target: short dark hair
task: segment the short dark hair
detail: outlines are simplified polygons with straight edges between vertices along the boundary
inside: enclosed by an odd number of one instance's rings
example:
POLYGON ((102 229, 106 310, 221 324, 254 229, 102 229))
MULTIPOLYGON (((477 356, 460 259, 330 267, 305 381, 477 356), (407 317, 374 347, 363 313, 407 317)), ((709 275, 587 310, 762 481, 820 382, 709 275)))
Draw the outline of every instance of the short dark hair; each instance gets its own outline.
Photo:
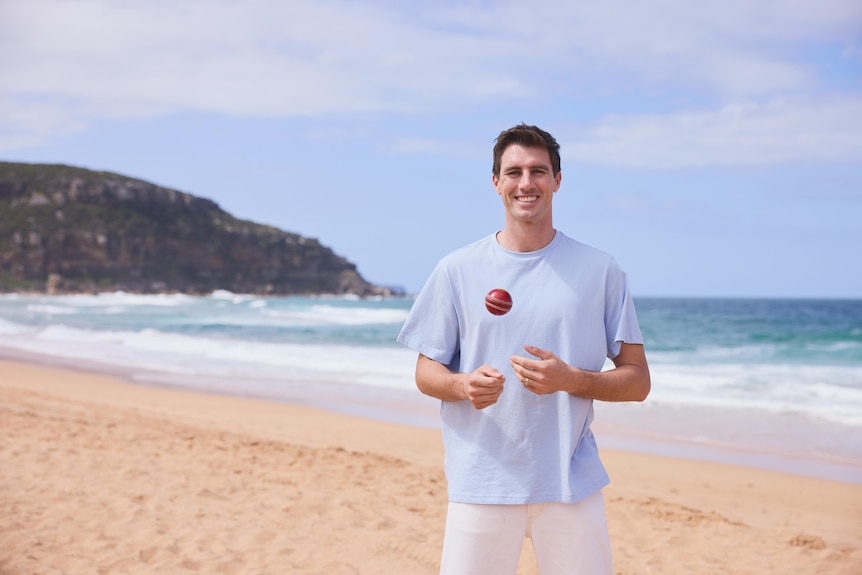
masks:
POLYGON ((493 152, 493 160, 492 173, 499 178, 501 166, 501 158, 505 150, 511 145, 519 145, 525 147, 537 147, 546 149, 549 155, 554 176, 560 172, 561 168, 559 150, 560 146, 553 136, 547 132, 535 126, 529 126, 523 123, 504 131, 497 137, 493 152))

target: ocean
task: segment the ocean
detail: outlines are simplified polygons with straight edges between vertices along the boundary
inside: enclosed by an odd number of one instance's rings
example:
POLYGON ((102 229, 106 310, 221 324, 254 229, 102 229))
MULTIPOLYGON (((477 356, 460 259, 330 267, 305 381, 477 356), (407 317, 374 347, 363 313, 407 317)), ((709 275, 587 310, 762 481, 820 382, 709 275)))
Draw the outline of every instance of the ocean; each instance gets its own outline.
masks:
MULTIPOLYGON (((0 352, 2 356, 111 373, 139 383, 298 403, 413 425, 438 427, 438 402, 421 395, 412 383, 416 354, 394 342, 413 301, 408 297, 365 299, 341 297, 260 297, 219 291, 207 296, 106 293, 95 295, 0 295, 0 352)), ((862 483, 862 300, 700 299, 642 298, 635 299, 653 381, 651 396, 642 404, 597 404, 595 429, 600 446, 732 462, 862 483)))

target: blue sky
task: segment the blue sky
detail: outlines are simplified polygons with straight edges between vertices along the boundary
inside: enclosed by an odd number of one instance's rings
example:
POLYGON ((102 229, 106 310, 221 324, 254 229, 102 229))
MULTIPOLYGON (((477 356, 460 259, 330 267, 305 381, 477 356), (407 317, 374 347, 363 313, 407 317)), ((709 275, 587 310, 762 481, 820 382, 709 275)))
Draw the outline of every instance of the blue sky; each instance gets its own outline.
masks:
POLYGON ((522 121, 548 129, 562 144, 563 181, 554 206, 556 226, 573 237, 614 254, 629 274, 636 296, 862 297, 862 5, 858 0, 730 0, 708 4, 684 0, 624 1, 507 1, 427 2, 322 0, 166 1, 3 0, 0 4, 0 160, 61 163, 129 175, 211 199, 236 216, 313 237, 355 263, 366 280, 418 291, 440 256, 500 228, 504 212, 490 181, 491 147, 498 132, 522 121))

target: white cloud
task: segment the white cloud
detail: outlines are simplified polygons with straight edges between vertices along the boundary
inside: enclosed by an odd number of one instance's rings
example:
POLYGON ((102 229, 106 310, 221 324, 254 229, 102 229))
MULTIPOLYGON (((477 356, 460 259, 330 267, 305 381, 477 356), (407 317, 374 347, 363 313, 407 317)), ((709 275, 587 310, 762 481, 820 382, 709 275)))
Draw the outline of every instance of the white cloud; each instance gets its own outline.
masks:
POLYGON ((797 102, 775 101, 764 104, 753 103, 727 105, 717 110, 659 115, 607 116, 597 123, 574 131, 568 139, 562 138, 562 151, 566 157, 578 162, 620 167, 667 169, 719 166, 751 166, 789 163, 862 162, 862 98, 832 98, 817 101, 797 102))
POLYGON ((468 105, 536 101, 557 95, 574 98, 580 93, 631 93, 643 88, 653 92, 704 95, 716 101, 775 97, 785 92, 809 92, 818 85, 816 66, 795 56, 806 45, 836 44, 836 52, 855 53, 862 24, 862 4, 855 0, 763 0, 731 0, 709 7, 683 0, 581 2, 557 1, 529 5, 515 0, 475 3, 352 2, 345 0, 153 0, 138 3, 103 0, 4 0, 0 5, 0 131, 7 142, 31 141, 80 129, 98 118, 150 116, 193 110, 240 116, 272 117, 429 112, 468 105))
POLYGON ((38 3, 9 1, 3 8, 3 17, 17 33, 3 40, 5 91, 17 94, 48 94, 99 102, 110 109, 122 102, 147 103, 147 108, 200 109, 239 115, 311 115, 330 112, 345 113, 367 110, 409 110, 459 98, 478 98, 523 92, 517 81, 498 77, 496 72, 478 65, 493 43, 477 49, 486 39, 427 28, 396 10, 350 2, 301 1, 297 2, 149 2, 145 4, 51 1, 38 3))

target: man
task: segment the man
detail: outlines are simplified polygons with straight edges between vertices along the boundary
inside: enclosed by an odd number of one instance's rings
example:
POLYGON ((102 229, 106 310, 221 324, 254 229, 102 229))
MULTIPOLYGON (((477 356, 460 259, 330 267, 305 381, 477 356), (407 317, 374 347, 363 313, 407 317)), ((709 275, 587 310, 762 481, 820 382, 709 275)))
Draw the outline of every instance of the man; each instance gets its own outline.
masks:
POLYGON ((559 146, 553 136, 534 126, 520 125, 500 133, 495 146, 492 181, 506 211, 504 228, 441 259, 417 298, 397 340, 419 353, 415 381, 421 392, 441 400, 449 502, 440 573, 507 575, 516 572, 524 537, 531 538, 541 574, 613 574, 602 488, 609 483, 590 427, 593 417, 593 401, 644 401, 650 389, 649 370, 626 276, 611 256, 570 239, 554 228, 551 207, 561 181, 559 146), (499 287, 511 294, 511 310, 486 308, 485 295, 499 287), (601 372, 605 357, 611 357, 615 368, 601 372))

